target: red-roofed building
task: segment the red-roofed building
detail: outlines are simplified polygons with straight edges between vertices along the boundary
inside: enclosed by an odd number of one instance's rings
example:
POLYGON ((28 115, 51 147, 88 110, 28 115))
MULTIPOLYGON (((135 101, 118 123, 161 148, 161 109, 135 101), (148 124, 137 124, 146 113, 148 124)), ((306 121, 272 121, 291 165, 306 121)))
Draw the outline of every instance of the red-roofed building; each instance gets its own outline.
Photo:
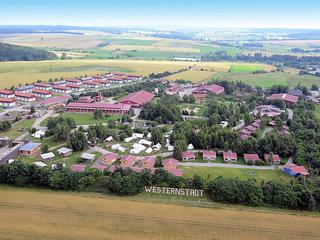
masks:
POLYGON ((5 90, 0 90, 0 97, 3 98, 14 98, 15 96, 15 95, 13 91, 5 90))
POLYGON ((236 162, 237 160, 237 153, 236 153, 229 151, 227 152, 223 152, 223 160, 226 162, 236 162))
POLYGON ((50 98, 52 97, 52 93, 51 92, 47 90, 37 89, 33 89, 32 92, 36 97, 41 98, 50 98))
POLYGON ((52 86, 46 83, 40 82, 39 83, 35 83, 34 85, 36 89, 47 90, 47 91, 52 89, 52 86))
POLYGON ((132 80, 141 80, 142 78, 142 76, 140 75, 139 75, 130 74, 126 76, 132 80))
POLYGON ((99 80, 94 80, 94 82, 99 84, 100 87, 109 87, 110 85, 110 81, 109 80, 97 79, 99 80))
POLYGON ((15 92, 15 98, 17 101, 32 102, 36 100, 36 96, 34 94, 28 93, 19 92, 15 92))
POLYGON ((86 165, 78 164, 74 164, 72 165, 71 166, 71 171, 74 172, 84 172, 84 171, 86 167, 86 165))
POLYGON ((52 90, 53 92, 66 94, 71 93, 71 89, 65 86, 53 86, 52 90))
POLYGON ((272 94, 272 95, 268 97, 268 99, 273 101, 276 100, 281 100, 285 101, 287 105, 291 106, 297 103, 299 98, 299 97, 292 95, 284 93, 279 93, 281 94, 272 94))
POLYGON ((113 76, 120 77, 122 77, 126 75, 125 73, 121 72, 112 72, 113 76))
POLYGON ((65 80, 67 84, 76 85, 82 85, 83 84, 82 81, 81 81, 77 79, 67 79, 65 80))
POLYGON ((216 153, 217 152, 208 150, 204 150, 202 151, 203 159, 206 160, 211 161, 216 159, 216 153))
POLYGON ((110 77, 107 79, 111 82, 109 83, 116 84, 120 84, 124 83, 124 82, 123 78, 119 77, 110 77))
POLYGON ((178 160, 171 158, 170 159, 164 160, 163 159, 162 164, 165 170, 172 170, 176 169, 177 165, 178 167, 179 162, 178 160))
POLYGON ((120 161, 121 162, 120 166, 121 164, 121 167, 132 167, 135 162, 137 159, 137 157, 130 155, 125 155, 127 156, 123 156, 120 161))
POLYGON ((65 86, 68 88, 73 92, 79 92, 84 91, 84 87, 82 85, 68 84, 65 86))
POLYGON ((154 168, 156 161, 155 157, 151 156, 146 156, 148 157, 144 157, 141 161, 141 167, 144 168, 150 169, 154 168))
POLYGON ((116 170, 116 167, 114 165, 110 165, 112 166, 109 166, 108 171, 112 172, 113 174, 116 170))
POLYGON ((98 170, 103 172, 106 168, 106 166, 102 165, 99 165, 95 166, 91 166, 94 168, 98 170))
POLYGON ((258 155, 259 154, 244 154, 244 159, 246 162, 247 163, 255 163, 259 161, 260 161, 260 159, 258 155))
POLYGON ((40 107, 46 107, 61 106, 65 105, 67 101, 71 98, 70 95, 61 95, 63 96, 58 96, 43 100, 36 103, 35 106, 39 108, 40 107))
POLYGON ((118 101, 120 103, 129 105, 133 107, 140 107, 146 103, 151 101, 154 97, 154 94, 142 90, 142 91, 135 92, 128 95, 124 97, 118 101))
POLYGON ((119 155, 115 153, 110 152, 110 153, 105 154, 103 158, 103 162, 109 165, 110 165, 116 161, 117 161, 117 160, 119 157, 119 155))
POLYGON ((265 154, 264 157, 265 161, 267 161, 267 162, 271 160, 271 161, 276 164, 280 164, 281 160, 280 156, 277 154, 273 154, 271 155, 271 159, 270 158, 270 154, 265 154))
POLYGON ((192 151, 185 151, 181 153, 181 157, 183 161, 190 161, 195 160, 196 156, 195 155, 192 151))
POLYGON ((126 114, 130 110, 130 106, 128 105, 122 104, 120 103, 116 104, 112 104, 104 102, 86 103, 85 103, 72 102, 67 105, 66 110, 69 112, 80 112, 89 113, 93 112, 97 109, 99 109, 103 112, 107 114, 126 114))
POLYGON ((192 92, 194 95, 199 94, 220 94, 224 92, 224 87, 220 86, 216 84, 212 84, 214 85, 203 85, 197 88, 192 92))
POLYGON ((0 101, 0 107, 6 108, 15 107, 16 105, 16 100, 13 98, 2 98, 1 96, 0 101))
POLYGON ((288 164, 283 167, 283 171, 287 174, 294 177, 303 176, 308 176, 309 174, 309 173, 304 166, 300 166, 293 164, 288 164))
POLYGON ((87 81, 83 83, 83 86, 86 88, 94 89, 99 87, 99 83, 98 83, 94 81, 87 81))

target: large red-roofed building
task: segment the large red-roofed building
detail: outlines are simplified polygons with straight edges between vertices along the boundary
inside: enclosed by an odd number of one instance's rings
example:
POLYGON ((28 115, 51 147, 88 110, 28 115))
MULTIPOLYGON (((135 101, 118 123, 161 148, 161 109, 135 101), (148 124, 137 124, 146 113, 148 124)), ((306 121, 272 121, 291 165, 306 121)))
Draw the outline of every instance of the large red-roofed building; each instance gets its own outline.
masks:
POLYGON ((291 106, 297 103, 299 98, 299 97, 292 95, 284 93, 281 93, 277 94, 272 94, 272 95, 268 97, 268 99, 273 101, 276 100, 282 100, 286 102, 289 106, 291 106))
POLYGON ((124 97, 118 101, 120 103, 129 105, 133 107, 140 107, 146 103, 151 101, 154 97, 154 94, 148 92, 143 90, 140 91, 136 92, 135 92, 128 95, 124 97))
POLYGON ((67 105, 66 110, 69 112, 85 112, 83 113, 89 112, 87 113, 93 112, 98 109, 107 114, 126 114, 130 110, 130 106, 125 104, 119 103, 113 104, 102 102, 88 103, 84 103, 72 102, 67 105))
POLYGON ((0 90, 0 97, 3 98, 14 98, 15 96, 15 95, 13 91, 5 90, 0 90))

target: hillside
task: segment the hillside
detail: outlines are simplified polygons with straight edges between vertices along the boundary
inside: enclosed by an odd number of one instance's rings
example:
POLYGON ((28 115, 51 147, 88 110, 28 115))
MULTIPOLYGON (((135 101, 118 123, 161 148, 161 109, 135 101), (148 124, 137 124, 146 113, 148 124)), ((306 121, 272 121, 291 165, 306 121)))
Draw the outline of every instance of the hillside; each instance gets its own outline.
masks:
POLYGON ((0 61, 30 61, 51 60, 57 57, 56 56, 56 55, 45 50, 42 50, 29 47, 25 47, 21 46, 8 44, 0 42, 0 61))

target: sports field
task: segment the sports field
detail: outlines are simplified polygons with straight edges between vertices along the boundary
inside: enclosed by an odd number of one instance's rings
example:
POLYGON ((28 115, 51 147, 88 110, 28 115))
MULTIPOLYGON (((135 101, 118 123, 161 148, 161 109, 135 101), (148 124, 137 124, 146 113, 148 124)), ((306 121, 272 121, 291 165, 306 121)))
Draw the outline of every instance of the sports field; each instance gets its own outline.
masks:
POLYGON ((235 208, 222 205, 217 208, 202 208, 137 201, 138 198, 114 198, 96 194, 82 193, 55 192, 43 190, 19 189, 0 186, 0 239, 28 240, 45 239, 127 239, 169 239, 184 239, 216 239, 220 240, 229 239, 249 240, 258 239, 262 240, 273 239, 286 239, 297 240, 306 239, 310 240, 318 239, 318 231, 320 224, 320 220, 317 216, 307 215, 293 215, 286 213, 235 208))

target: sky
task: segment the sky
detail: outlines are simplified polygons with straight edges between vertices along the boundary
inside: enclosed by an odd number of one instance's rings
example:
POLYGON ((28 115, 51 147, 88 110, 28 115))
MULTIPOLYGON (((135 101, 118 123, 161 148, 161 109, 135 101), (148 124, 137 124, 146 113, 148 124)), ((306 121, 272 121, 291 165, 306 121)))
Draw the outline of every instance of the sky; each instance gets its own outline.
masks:
POLYGON ((260 28, 297 28, 320 29, 320 0, 314 0, 215 0, 101 0, 1 0, 0 7, 0 25, 62 25, 85 26, 156 26, 189 27, 212 27, 241 28, 245 27, 260 28))

